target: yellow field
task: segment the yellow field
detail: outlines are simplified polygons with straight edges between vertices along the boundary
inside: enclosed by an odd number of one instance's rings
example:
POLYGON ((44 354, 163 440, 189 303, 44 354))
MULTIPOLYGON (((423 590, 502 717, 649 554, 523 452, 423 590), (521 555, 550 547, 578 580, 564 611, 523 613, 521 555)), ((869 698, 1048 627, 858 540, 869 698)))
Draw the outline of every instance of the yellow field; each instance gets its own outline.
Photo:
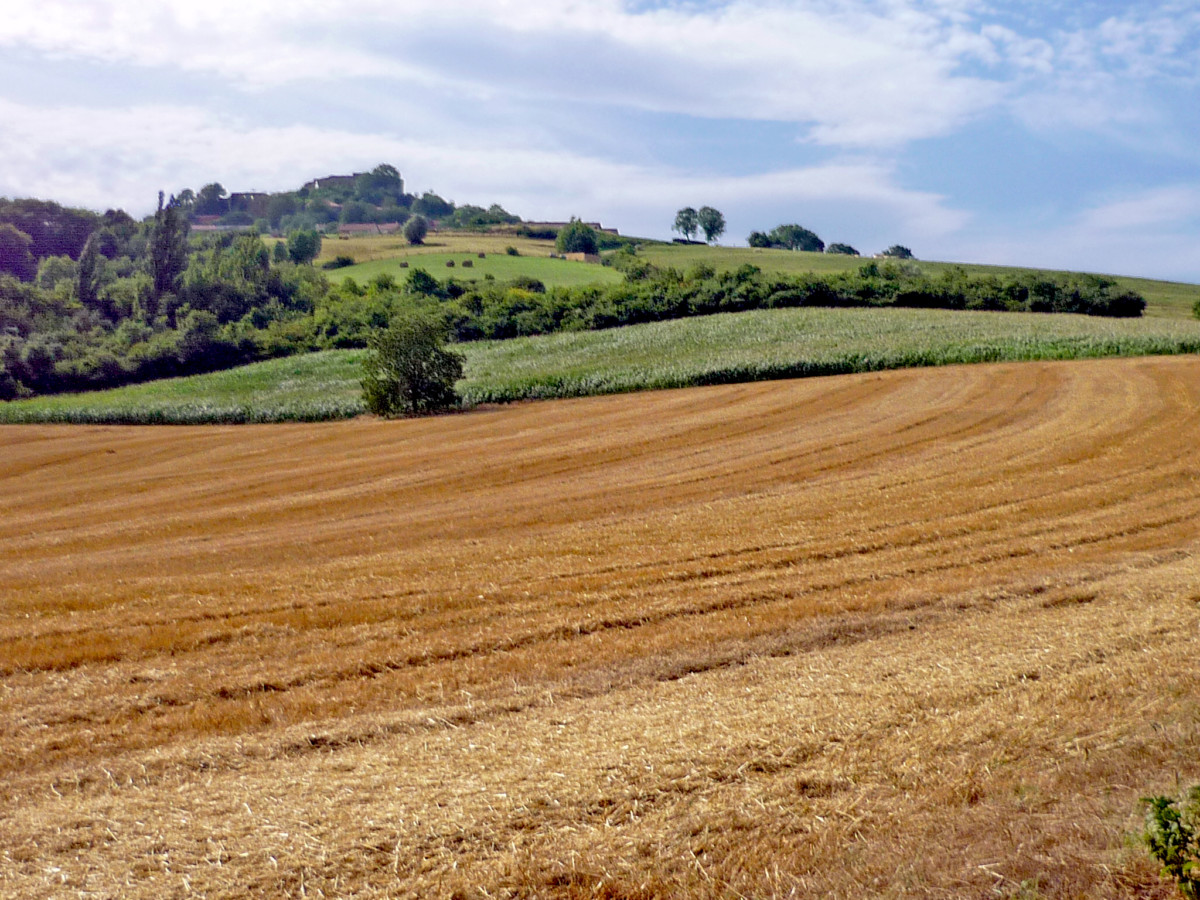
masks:
POLYGON ((529 404, 426 420, 228 428, 0 427, 0 897, 1087 897, 1172 897, 1149 857, 1128 838, 1140 825, 1139 797, 1200 780, 1200 358, 1184 357, 930 369, 529 404))

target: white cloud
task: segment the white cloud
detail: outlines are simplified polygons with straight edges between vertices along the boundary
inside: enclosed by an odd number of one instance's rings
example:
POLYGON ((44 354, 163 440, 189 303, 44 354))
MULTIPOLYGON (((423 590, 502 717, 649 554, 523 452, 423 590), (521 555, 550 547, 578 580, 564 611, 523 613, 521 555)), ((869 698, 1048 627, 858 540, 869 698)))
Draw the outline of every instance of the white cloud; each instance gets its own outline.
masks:
POLYGON ((287 5, 247 4, 233 0, 168 0, 146 7, 115 0, 14 0, 0 24, 0 44, 50 55, 200 72, 253 88, 312 78, 384 78, 401 85, 437 85, 471 94, 482 92, 613 104, 706 117, 793 121, 821 144, 873 147, 942 134, 1002 97, 997 83, 957 73, 961 60, 994 53, 991 41, 968 26, 964 4, 943 1, 927 13, 914 2, 813 4, 799 5, 772 0, 740 0, 708 10, 689 6, 633 11, 617 0, 557 3, 518 3, 507 0, 410 0, 402 5, 386 0, 293 0, 287 5))
POLYGON ((1050 34, 1040 56, 1041 64, 1013 92, 1012 106, 1021 120, 1034 129, 1045 132, 1079 129, 1102 133, 1128 143, 1154 143, 1169 126, 1170 113, 1163 107, 1161 97, 1180 91, 1188 95, 1200 86, 1200 11, 1194 3, 1165 3, 1132 7, 1128 12, 1104 19, 1088 27, 1050 34))
POLYGON ((1148 227, 1177 225, 1193 221, 1200 222, 1200 186, 1184 184, 1163 187, 1141 192, 1136 195, 1109 202, 1084 212, 1079 219, 1079 226, 1087 231, 1123 231, 1148 227))

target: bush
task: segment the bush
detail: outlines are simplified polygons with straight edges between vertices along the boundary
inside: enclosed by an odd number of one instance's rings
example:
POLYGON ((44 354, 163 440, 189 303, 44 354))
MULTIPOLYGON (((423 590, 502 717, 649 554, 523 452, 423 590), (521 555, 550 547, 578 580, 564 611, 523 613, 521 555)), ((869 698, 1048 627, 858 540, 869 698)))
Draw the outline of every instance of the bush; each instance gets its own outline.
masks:
POLYGON ((453 385, 463 374, 463 356, 445 347, 449 332, 448 325, 441 316, 430 312, 412 311, 393 318, 386 329, 368 337, 368 350, 363 362, 364 374, 362 382, 364 402, 369 412, 386 417, 422 415, 452 408, 459 404, 453 385))
POLYGON ((338 255, 332 260, 328 260, 321 265, 321 269, 332 270, 353 266, 355 263, 354 257, 347 255, 338 255))
POLYGON ((297 264, 310 264, 320 252, 323 237, 314 228, 312 230, 294 231, 287 236, 287 253, 291 261, 297 264))
POLYGON ((599 250, 595 231, 589 226, 582 222, 573 218, 568 225, 561 229, 556 238, 556 250, 560 253, 574 253, 597 254, 599 250))
POLYGON ((1182 894, 1188 900, 1200 900, 1200 784, 1192 788, 1180 810, 1175 800, 1162 796, 1143 798, 1149 806, 1143 838, 1151 853, 1162 865, 1162 875, 1174 877, 1182 894))
MULTIPOLYGON (((505 248, 506 255, 516 257, 520 256, 520 251, 515 247, 510 245, 505 248)), ((1197 315, 1200 316, 1200 301, 1198 301, 1198 308, 1197 315)))
POLYGON ((428 223, 425 218, 419 215, 415 215, 406 222, 403 231, 404 236, 407 242, 412 245, 421 245, 428 233, 428 223))

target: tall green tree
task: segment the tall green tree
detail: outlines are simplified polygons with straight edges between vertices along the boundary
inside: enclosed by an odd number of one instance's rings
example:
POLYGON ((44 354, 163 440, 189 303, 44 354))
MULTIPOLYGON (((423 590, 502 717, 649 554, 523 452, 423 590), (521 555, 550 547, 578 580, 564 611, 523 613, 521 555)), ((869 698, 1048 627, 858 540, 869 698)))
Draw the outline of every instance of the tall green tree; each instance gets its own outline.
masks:
POLYGON ((370 172, 358 176, 355 182, 355 192, 356 198, 376 206, 383 205, 388 202, 401 206, 405 200, 403 180, 397 169, 389 164, 381 164, 370 172))
POLYGON ((691 240, 692 236, 696 234, 699 226, 698 215, 697 211, 691 207, 686 207, 677 211, 672 230, 676 231, 683 235, 687 240, 691 240))
POLYGON ((721 212, 709 206, 703 206, 697 213, 697 219, 700 229, 704 232, 706 242, 711 243, 721 236, 725 231, 726 225, 725 218, 721 212))
POLYGON ((76 271, 76 296, 85 307, 96 307, 101 284, 102 264, 99 251, 100 233, 95 231, 85 243, 79 259, 76 271))
POLYGON ((193 211, 198 215, 222 215, 230 210, 226 190, 220 183, 211 183, 202 187, 195 196, 193 211))
POLYGON ((189 224, 173 196, 166 204, 161 190, 158 195, 158 205, 151 228, 149 268, 152 281, 152 308, 146 310, 146 320, 151 320, 158 314, 163 296, 177 292, 182 275, 188 264, 188 240, 189 224))

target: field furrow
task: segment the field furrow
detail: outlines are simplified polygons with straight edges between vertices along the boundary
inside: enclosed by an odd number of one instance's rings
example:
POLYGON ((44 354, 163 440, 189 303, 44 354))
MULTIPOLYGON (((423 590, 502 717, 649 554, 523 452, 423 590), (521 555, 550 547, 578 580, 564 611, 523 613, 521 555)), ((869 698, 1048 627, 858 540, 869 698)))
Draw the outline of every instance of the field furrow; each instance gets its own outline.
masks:
POLYGON ((0 896, 592 896, 1168 896, 1152 865, 1122 843, 1137 823, 1137 797, 1200 774, 1200 615, 1200 360, 1176 357, 930 369, 527 404, 434 419, 205 428, 0 426, 0 896))

